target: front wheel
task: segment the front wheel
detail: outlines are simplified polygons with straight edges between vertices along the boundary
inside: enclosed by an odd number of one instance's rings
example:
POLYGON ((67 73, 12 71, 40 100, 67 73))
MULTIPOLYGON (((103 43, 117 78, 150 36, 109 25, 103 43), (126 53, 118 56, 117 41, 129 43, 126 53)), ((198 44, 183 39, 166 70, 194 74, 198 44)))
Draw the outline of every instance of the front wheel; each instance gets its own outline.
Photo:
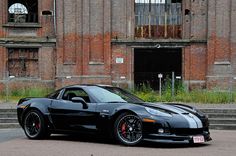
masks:
POLYGON ((142 139, 142 123, 139 117, 136 115, 129 113, 122 113, 116 120, 114 126, 114 134, 117 140, 121 143, 125 145, 132 146, 133 146, 139 143, 142 139))
POLYGON ((46 127, 44 118, 42 114, 39 111, 35 110, 30 110, 26 115, 24 119, 24 128, 23 126, 26 136, 30 139, 42 139, 46 137, 47 135, 46 127))

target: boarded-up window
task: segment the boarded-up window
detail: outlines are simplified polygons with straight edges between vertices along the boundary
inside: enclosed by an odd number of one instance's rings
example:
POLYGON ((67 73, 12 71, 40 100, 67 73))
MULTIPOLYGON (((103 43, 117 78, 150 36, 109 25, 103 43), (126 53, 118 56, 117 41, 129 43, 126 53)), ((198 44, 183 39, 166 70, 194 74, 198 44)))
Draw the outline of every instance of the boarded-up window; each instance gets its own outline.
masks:
POLYGON ((8 51, 8 67, 9 75, 17 77, 33 78, 37 78, 39 76, 38 59, 38 49, 36 48, 9 48, 8 51))
POLYGON ((135 0, 135 25, 136 23, 135 32, 135 37, 140 38, 181 38, 182 30, 181 32, 182 24, 182 7, 181 0, 135 0))

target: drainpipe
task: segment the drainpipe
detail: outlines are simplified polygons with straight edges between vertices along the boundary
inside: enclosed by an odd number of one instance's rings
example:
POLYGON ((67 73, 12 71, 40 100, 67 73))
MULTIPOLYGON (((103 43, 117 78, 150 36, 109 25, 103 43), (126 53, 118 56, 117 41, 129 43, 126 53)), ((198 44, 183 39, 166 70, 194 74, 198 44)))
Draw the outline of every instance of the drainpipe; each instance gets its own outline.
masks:
MULTIPOLYGON (((53 25, 55 38, 57 37, 57 29, 56 14, 56 0, 54 0, 53 5, 53 19, 54 17, 53 21, 53 25)), ((56 53, 57 47, 56 49, 57 45, 57 41, 53 51, 53 55, 56 57, 53 58, 54 70, 55 70, 54 75, 55 73, 54 78, 54 88, 56 88, 56 84, 57 78, 56 79, 57 74, 56 70, 57 71, 56 59, 54 58, 57 57, 56 53)))
POLYGON ((53 5, 54 11, 53 9, 54 13, 53 11, 54 19, 54 31, 55 37, 57 32, 56 19, 56 0, 54 0, 54 5, 53 3, 54 7, 53 5))

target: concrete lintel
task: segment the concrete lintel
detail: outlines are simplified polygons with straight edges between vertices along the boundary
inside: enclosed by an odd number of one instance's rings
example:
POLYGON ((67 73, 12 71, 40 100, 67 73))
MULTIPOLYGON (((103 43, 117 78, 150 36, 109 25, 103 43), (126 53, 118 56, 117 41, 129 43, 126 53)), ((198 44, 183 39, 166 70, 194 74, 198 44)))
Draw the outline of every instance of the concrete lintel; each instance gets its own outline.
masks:
POLYGON ((118 43, 192 43, 190 42, 195 43, 207 43, 207 40, 200 40, 194 39, 196 40, 188 39, 112 39, 112 43, 115 43, 113 44, 118 43))
POLYGON ((112 83, 118 84, 119 83, 127 83, 127 80, 122 80, 118 81, 120 80, 114 81, 116 80, 112 81, 112 83))
POLYGON ((205 40, 198 40, 180 39, 160 39, 156 40, 150 39, 143 39, 131 40, 113 39, 112 42, 113 45, 125 44, 133 47, 134 48, 180 48, 185 47, 191 45, 191 43, 194 44, 198 43, 201 44, 205 44, 208 42, 205 40))
POLYGON ((190 43, 190 40, 184 39, 175 39, 177 40, 169 39, 160 39, 156 40, 152 39, 133 39, 135 40, 129 39, 112 39, 112 44, 148 44, 149 42, 149 44, 153 43, 151 44, 164 43, 183 43, 187 44, 190 43))
POLYGON ((158 48, 156 49, 161 48, 182 48, 188 46, 186 45, 180 45, 174 44, 176 45, 172 44, 165 45, 159 44, 161 45, 156 46, 158 45, 151 45, 153 46, 147 45, 134 45, 130 47, 134 48, 143 49, 149 48, 151 49, 154 48, 158 48))
MULTIPOLYGON (((10 80, 11 83, 14 82, 24 81, 27 82, 25 81, 30 82, 36 82, 49 83, 53 83, 56 81, 54 80, 43 80, 39 78, 36 79, 35 77, 35 79, 31 78, 15 78, 10 80)), ((5 79, 4 80, 0 80, 0 83, 5 83, 10 81, 5 79)))
POLYGON ((8 27, 21 28, 42 28, 42 26, 38 23, 20 23, 10 22, 6 24, 1 25, 4 27, 8 27))
POLYGON ((216 61, 215 60, 214 65, 230 65, 232 64, 228 61, 216 61))
POLYGON ((75 66, 76 64, 77 63, 70 62, 67 62, 63 63, 63 65, 68 66, 75 66))
POLYGON ((70 79, 81 78, 111 78, 111 76, 109 75, 88 75, 76 76, 72 76, 68 75, 66 76, 56 76, 56 78, 59 78, 64 79, 62 78, 66 79, 67 76, 70 76, 70 79))
POLYGON ((201 83, 202 84, 207 82, 204 80, 185 80, 184 82, 186 83, 197 84, 201 83))
POLYGON ((104 65, 104 63, 102 62, 94 62, 90 61, 89 64, 90 65, 104 65))
POLYGON ((208 75, 205 77, 210 78, 225 78, 236 77, 229 74, 226 75, 208 75))
POLYGON ((40 37, 42 38, 36 37, 9 37, 7 38, 0 38, 0 43, 3 44, 9 44, 24 43, 28 43, 26 44, 31 43, 51 43, 55 44, 56 42, 56 38, 52 38, 40 37))
POLYGON ((27 44, 23 43, 25 44, 5 44, 4 47, 9 48, 39 48, 43 46, 40 44, 27 44))

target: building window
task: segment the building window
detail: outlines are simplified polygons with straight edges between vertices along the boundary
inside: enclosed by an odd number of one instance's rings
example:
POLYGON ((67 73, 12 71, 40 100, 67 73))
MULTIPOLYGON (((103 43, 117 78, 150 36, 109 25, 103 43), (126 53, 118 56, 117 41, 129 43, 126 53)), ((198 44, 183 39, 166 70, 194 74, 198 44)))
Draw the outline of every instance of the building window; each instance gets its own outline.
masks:
POLYGON ((23 23, 37 23, 38 21, 38 1, 36 0, 8 0, 8 22, 23 23))
POLYGON ((9 75, 21 78, 36 78, 39 76, 38 59, 38 49, 36 48, 9 48, 8 51, 8 67, 9 75))
POLYGON ((182 37, 182 30, 181 32, 182 26, 182 6, 181 1, 183 0, 135 0, 135 37, 140 38, 173 38, 177 39, 182 37))

